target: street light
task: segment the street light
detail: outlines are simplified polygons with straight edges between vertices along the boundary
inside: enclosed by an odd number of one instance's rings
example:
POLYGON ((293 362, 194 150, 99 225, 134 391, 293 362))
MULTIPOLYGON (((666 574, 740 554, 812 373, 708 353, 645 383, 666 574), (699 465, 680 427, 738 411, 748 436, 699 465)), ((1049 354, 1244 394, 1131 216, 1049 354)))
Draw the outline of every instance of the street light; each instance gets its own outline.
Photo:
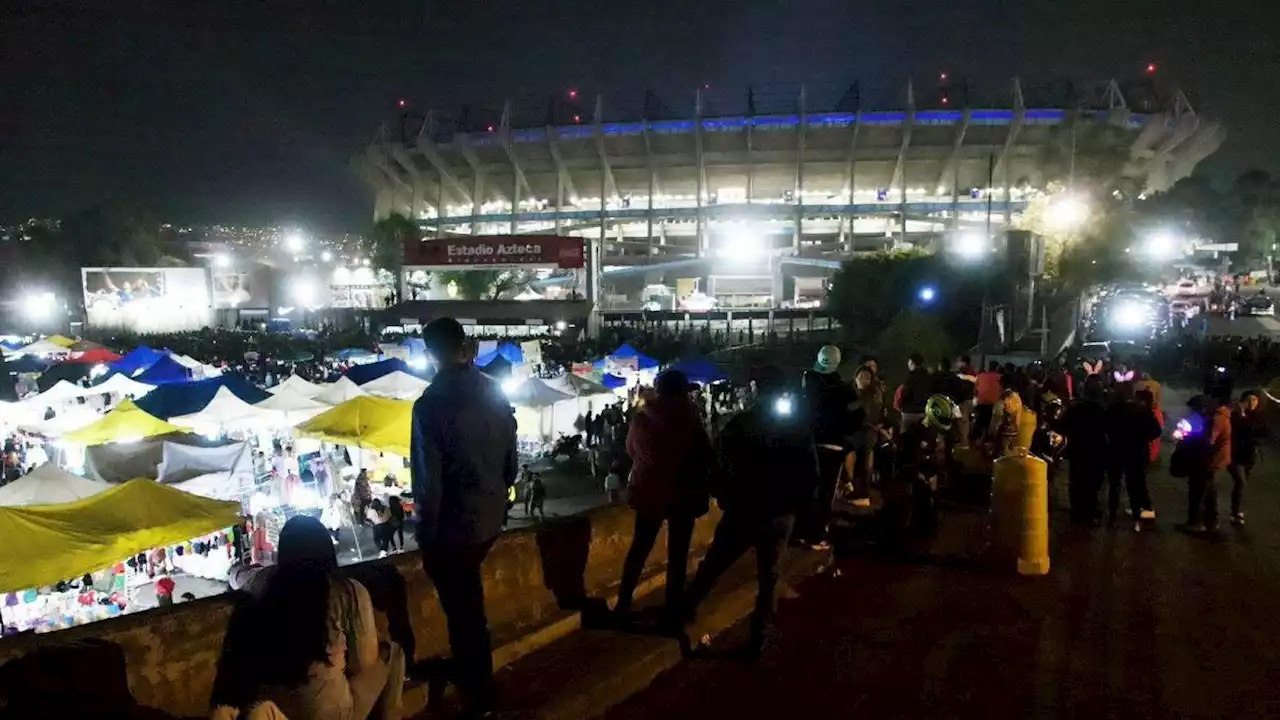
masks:
POLYGON ((918 297, 920 301, 927 304, 932 302, 936 296, 936 290, 931 286, 923 286, 918 292, 918 297))
POLYGON ((22 305, 24 314, 29 320, 37 322, 48 320, 53 316, 57 303, 56 296, 51 292, 38 292, 25 297, 22 305))
POLYGON ((989 244, 986 237, 978 231, 965 231, 954 237, 953 244, 953 251, 964 260, 969 261, 977 260, 985 255, 989 249, 989 244))
POLYGON ((294 281, 292 288, 292 295, 295 301, 300 305, 305 307, 309 307, 313 305, 316 297, 316 288, 315 283, 308 279, 299 279, 294 281))
POLYGON ((230 267, 231 263, 231 258, 224 254, 217 254, 213 259, 215 267, 222 268, 230 267))
POLYGON ((326 250, 321 253, 321 260, 324 262, 330 262, 333 258, 331 251, 326 250))
POLYGON ((305 239, 300 231, 292 231, 286 236, 285 241, 286 248, 292 252, 300 252, 305 245, 305 239))
POLYGON ((1164 260, 1172 258, 1176 254, 1179 244, 1178 239, 1171 231, 1161 230, 1152 234, 1146 241, 1146 252, 1155 259, 1164 260))
POLYGON ((1064 193, 1051 199, 1046 218, 1051 228, 1060 232, 1073 231, 1083 225, 1088 219, 1090 211, 1088 204, 1083 198, 1071 193, 1064 193))

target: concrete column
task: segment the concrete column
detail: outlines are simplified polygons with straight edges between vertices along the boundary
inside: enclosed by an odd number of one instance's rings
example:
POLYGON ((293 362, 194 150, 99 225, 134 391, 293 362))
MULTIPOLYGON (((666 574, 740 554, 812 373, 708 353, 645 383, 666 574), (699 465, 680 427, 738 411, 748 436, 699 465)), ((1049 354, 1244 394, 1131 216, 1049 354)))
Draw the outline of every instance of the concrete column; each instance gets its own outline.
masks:
POLYGON ((648 195, 646 221, 647 227, 647 257, 646 262, 652 262, 654 253, 654 196, 656 192, 656 169, 650 162, 648 185, 648 195))
POLYGON ((443 237, 444 232, 443 219, 446 213, 444 201, 444 183, 443 174, 438 172, 437 201, 436 200, 437 215, 437 219, 435 237, 439 238, 443 237))
POLYGON ((520 174, 518 169, 513 162, 512 170, 513 172, 512 184, 510 226, 510 234, 513 236, 518 233, 518 218, 520 198, 520 174))
POLYGON ((481 212, 481 208, 483 191, 483 177, 477 172, 473 175, 472 208, 471 234, 476 235, 480 234, 479 227, 479 216, 481 212))
POLYGON ((556 235, 560 235, 562 226, 562 212, 565 202, 565 189, 562 175, 557 171, 556 180, 556 195, 555 226, 554 231, 556 235))

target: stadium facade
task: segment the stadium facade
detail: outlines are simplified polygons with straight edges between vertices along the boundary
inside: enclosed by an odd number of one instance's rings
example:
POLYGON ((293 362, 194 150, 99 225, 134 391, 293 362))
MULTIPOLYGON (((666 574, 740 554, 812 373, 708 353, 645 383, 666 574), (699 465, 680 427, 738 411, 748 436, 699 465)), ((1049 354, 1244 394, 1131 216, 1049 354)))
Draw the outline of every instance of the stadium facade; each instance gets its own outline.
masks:
POLYGON ((598 98, 592 108, 549 111, 544 126, 521 126, 509 102, 493 121, 448 122, 442 113, 402 113, 398 121, 384 125, 356 159, 357 170, 375 189, 375 219, 397 212, 417 219, 428 240, 474 235, 562 235, 582 238, 586 248, 589 297, 599 306, 637 301, 636 287, 697 277, 699 290, 729 305, 769 300, 776 306, 801 293, 786 277, 823 275, 851 253, 910 243, 920 244, 966 226, 1001 229, 1047 188, 1080 182, 1132 195, 1167 189, 1218 148, 1224 136, 1221 125, 1198 114, 1180 91, 1160 100, 1123 90, 1114 80, 1046 107, 1027 102, 1016 79, 1004 107, 981 107, 944 89, 921 102, 909 83, 896 110, 818 109, 799 88, 786 112, 721 115, 711 112, 701 93, 687 118, 646 112, 647 119, 611 121, 598 98))

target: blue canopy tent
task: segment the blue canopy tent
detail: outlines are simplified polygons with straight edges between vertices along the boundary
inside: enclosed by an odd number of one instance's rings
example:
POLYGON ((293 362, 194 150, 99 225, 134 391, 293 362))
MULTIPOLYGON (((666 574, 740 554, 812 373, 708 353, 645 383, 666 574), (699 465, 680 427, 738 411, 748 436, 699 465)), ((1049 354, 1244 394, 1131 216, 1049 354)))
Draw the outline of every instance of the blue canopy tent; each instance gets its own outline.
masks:
POLYGON ((425 357, 427 353, 423 338, 410 336, 405 338, 400 345, 409 351, 409 355, 411 359, 421 357, 425 357))
POLYGON ((170 357, 166 355, 157 360, 140 373, 133 377, 137 381, 157 386, 175 383, 183 383, 191 380, 191 370, 170 357))
POLYGON ((27 343, 17 340, 10 341, 8 340, 0 340, 0 348, 2 348, 6 351, 11 352, 16 351, 26 346, 27 343))
POLYGON ((523 351, 518 345, 508 342, 502 342, 495 349, 481 355, 475 359, 474 364, 479 367, 486 367, 492 363, 496 359, 501 358, 511 365, 518 365, 524 362, 523 351))
POLYGON ((5 361, 4 368, 11 373, 29 373, 44 372, 50 365, 50 361, 40 357, 29 355, 23 355, 13 360, 5 361))
POLYGON ((608 389, 612 390, 626 386, 627 382, 624 378, 610 374, 604 374, 601 379, 601 385, 608 389))
POLYGON ((722 371, 712 362, 706 358, 694 357, 680 360, 667 369, 681 372, 691 381, 707 384, 727 380, 729 375, 722 371))
POLYGON ((362 385, 391 373, 398 371, 417 376, 426 379, 426 372, 422 369, 415 369, 404 361, 397 358, 389 358, 377 362, 353 366, 345 372, 346 377, 358 385, 362 385))
POLYGON ((621 361, 635 360, 635 366, 637 370, 655 369, 660 364, 657 360, 641 353, 628 343, 624 343, 606 357, 592 364, 594 368, 603 369, 610 360, 616 362, 621 361))
POLYGON ((172 417, 199 412, 206 407, 220 388, 225 387, 239 398, 253 405, 272 396, 268 393, 254 386, 237 374, 225 374, 218 377, 196 381, 163 385, 148 393, 135 401, 138 407, 155 416, 166 420, 172 417))
POLYGON ((154 350, 143 344, 107 366, 112 370, 131 376, 150 367, 162 358, 166 357, 167 353, 154 350))

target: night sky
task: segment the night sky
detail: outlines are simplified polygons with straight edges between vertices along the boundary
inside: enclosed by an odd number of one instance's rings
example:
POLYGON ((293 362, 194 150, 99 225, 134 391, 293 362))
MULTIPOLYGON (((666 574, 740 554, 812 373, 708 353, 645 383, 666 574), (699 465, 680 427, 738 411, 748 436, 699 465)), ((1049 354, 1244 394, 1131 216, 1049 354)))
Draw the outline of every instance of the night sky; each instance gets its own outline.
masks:
POLYGON ((1185 87, 1200 110, 1224 121, 1230 138, 1209 167, 1223 177, 1253 166, 1280 171, 1280 14, 1268 2, 1095 0, 789 0, 612 0, 517 2, 373 0, 70 0, 63 2, 6 1, 0 16, 0 221, 59 215, 111 198, 141 204, 176 222, 297 223, 319 230, 361 230, 373 212, 371 194, 349 168, 349 159, 405 97, 416 108, 457 108, 468 102, 499 109, 503 98, 519 97, 540 126, 547 94, 575 88, 587 99, 602 91, 611 114, 638 117, 645 89, 653 89, 672 112, 691 112, 694 88, 708 84, 711 108, 739 109, 747 85, 754 84, 759 104, 783 97, 804 81, 820 111, 857 80, 865 105, 886 105, 909 75, 927 89, 943 70, 977 88, 1003 89, 1014 74, 1036 81, 1065 75, 1083 83, 1114 77, 1139 78, 1147 62, 1157 62, 1160 87, 1185 87))

